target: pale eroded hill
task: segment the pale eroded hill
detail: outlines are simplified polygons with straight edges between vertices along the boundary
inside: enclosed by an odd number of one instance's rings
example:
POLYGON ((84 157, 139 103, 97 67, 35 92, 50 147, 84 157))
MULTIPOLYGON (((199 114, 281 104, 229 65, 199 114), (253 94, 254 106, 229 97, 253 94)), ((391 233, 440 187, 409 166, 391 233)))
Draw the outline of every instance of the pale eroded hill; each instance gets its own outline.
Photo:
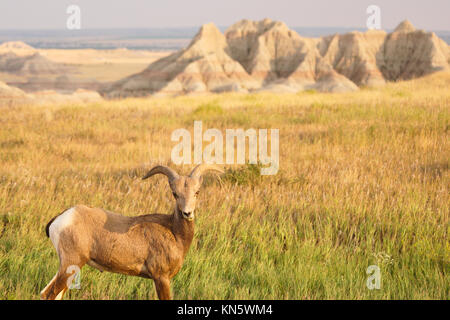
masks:
POLYGON ((214 24, 203 25, 188 47, 153 63, 144 71, 118 81, 102 90, 103 94, 109 97, 142 96, 154 94, 167 94, 171 95, 212 92, 234 91, 238 92, 259 91, 292 92, 310 89, 327 92, 357 91, 359 86, 370 86, 381 85, 388 81, 406 80, 422 76, 436 71, 449 69, 450 50, 448 45, 433 33, 415 29, 408 21, 403 21, 392 34, 381 31, 354 32, 318 38, 304 38, 289 28, 283 23, 266 19, 258 22, 243 20, 233 25, 223 35, 214 24))

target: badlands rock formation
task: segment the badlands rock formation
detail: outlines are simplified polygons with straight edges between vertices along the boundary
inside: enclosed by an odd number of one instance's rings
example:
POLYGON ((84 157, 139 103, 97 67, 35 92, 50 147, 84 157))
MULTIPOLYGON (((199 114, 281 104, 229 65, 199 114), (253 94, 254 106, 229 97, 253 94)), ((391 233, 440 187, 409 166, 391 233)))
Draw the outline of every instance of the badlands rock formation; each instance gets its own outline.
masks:
POLYGON ((28 102, 32 100, 30 96, 21 90, 17 88, 9 86, 3 82, 0 81, 0 107, 3 106, 10 105, 14 102, 17 101, 20 103, 24 103, 28 102))
POLYGON ((19 81, 13 85, 0 81, 0 107, 27 104, 47 104, 69 102, 77 103, 94 102, 101 101, 102 97, 96 91, 80 89, 84 86, 88 86, 94 88, 100 85, 96 82, 88 82, 75 79, 69 74, 67 74, 68 68, 61 64, 48 59, 37 50, 30 46, 20 41, 18 42, 7 42, 0 45, 0 72, 6 79, 26 79, 26 81, 19 81))
POLYGON ((28 104, 46 104, 44 105, 63 103, 86 103, 102 101, 103 100, 98 92, 79 89, 70 94, 62 94, 52 90, 41 91, 33 93, 27 93, 18 88, 10 86, 0 81, 0 108, 5 107, 28 104))
POLYGON ((0 45, 0 72, 18 75, 31 75, 54 74, 63 74, 68 70, 62 65, 54 62, 41 55, 37 50, 23 42, 18 41, 16 42, 5 42, 0 45))
POLYGON ((180 94, 210 92, 235 91, 241 92, 266 90, 280 92, 295 92, 308 89, 330 92, 339 92, 357 90, 359 86, 372 86, 381 85, 388 81, 406 80, 425 75, 436 71, 449 69, 450 47, 433 33, 415 29, 408 21, 404 21, 391 34, 381 31, 353 32, 341 35, 333 35, 320 38, 303 38, 283 23, 267 19, 258 22, 243 20, 232 26, 223 34, 212 24, 204 25, 187 48, 155 62, 144 71, 121 80, 105 88, 102 93, 109 97, 142 96, 153 94, 180 94))
POLYGON ((245 88, 257 88, 258 84, 245 70, 239 62, 232 59, 227 52, 228 46, 225 36, 212 24, 205 24, 200 30, 187 48, 152 63, 147 69, 140 73, 116 82, 105 91, 110 96, 115 97, 132 95, 141 96, 160 92, 177 94, 213 91, 217 92, 224 91, 239 91, 245 88))

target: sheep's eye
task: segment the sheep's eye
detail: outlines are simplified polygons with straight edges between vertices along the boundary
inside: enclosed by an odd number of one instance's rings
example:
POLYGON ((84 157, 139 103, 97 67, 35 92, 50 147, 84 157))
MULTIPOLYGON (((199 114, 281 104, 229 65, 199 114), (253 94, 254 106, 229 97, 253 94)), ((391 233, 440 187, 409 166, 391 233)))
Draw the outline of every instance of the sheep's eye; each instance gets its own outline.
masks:
POLYGON ((172 193, 176 200, 178 197, 178 195, 174 192, 172 193))

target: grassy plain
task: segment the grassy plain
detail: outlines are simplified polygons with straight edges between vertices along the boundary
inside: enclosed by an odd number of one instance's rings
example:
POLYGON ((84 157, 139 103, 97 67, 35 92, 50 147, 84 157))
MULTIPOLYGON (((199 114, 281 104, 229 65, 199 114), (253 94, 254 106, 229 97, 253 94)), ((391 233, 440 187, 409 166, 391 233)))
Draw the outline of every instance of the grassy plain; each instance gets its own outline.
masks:
MULTIPOLYGON (((450 74, 441 73, 417 80, 390 84, 385 87, 344 94, 326 94, 311 92, 292 94, 229 94, 189 97, 117 100, 85 105, 23 106, 0 109, 0 299, 38 299, 40 290, 50 281, 59 266, 57 256, 44 230, 49 219, 64 209, 77 204, 96 206, 129 215, 158 212, 169 213, 174 207, 165 176, 158 176, 144 182, 139 179, 155 163, 169 164, 170 152, 175 143, 170 141, 171 132, 177 128, 193 129, 193 120, 203 120, 203 128, 280 128, 280 171, 275 176, 260 176, 252 166, 232 166, 221 179, 207 179, 199 197, 200 203, 196 215, 196 235, 182 270, 174 279, 172 288, 175 299, 449 299, 450 246, 449 242, 450 74), (381 290, 368 290, 366 268, 377 264, 381 270, 381 290)), ((156 299, 152 281, 96 271, 86 265, 81 274, 81 290, 69 290, 65 299, 156 299)), ((190 171, 191 165, 176 168, 183 173, 190 171)))

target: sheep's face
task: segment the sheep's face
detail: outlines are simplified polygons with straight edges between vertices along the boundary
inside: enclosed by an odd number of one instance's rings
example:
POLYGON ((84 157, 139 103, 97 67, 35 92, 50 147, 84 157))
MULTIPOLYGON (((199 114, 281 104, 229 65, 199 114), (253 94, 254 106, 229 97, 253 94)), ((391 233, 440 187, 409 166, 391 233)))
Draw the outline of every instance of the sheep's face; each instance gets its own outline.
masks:
POLYGON ((177 210, 185 220, 190 221, 194 220, 194 212, 196 205, 198 193, 202 183, 202 174, 209 170, 219 171, 223 173, 222 169, 214 165, 208 164, 200 164, 192 170, 189 176, 181 176, 172 169, 166 166, 159 165, 152 168, 142 179, 144 180, 156 174, 165 174, 168 178, 169 184, 176 202, 177 210))
POLYGON ((194 211, 196 207, 197 198, 202 181, 201 177, 193 177, 181 176, 172 181, 170 185, 173 195, 176 201, 176 205, 178 210, 183 218, 191 222, 194 218, 194 211))

